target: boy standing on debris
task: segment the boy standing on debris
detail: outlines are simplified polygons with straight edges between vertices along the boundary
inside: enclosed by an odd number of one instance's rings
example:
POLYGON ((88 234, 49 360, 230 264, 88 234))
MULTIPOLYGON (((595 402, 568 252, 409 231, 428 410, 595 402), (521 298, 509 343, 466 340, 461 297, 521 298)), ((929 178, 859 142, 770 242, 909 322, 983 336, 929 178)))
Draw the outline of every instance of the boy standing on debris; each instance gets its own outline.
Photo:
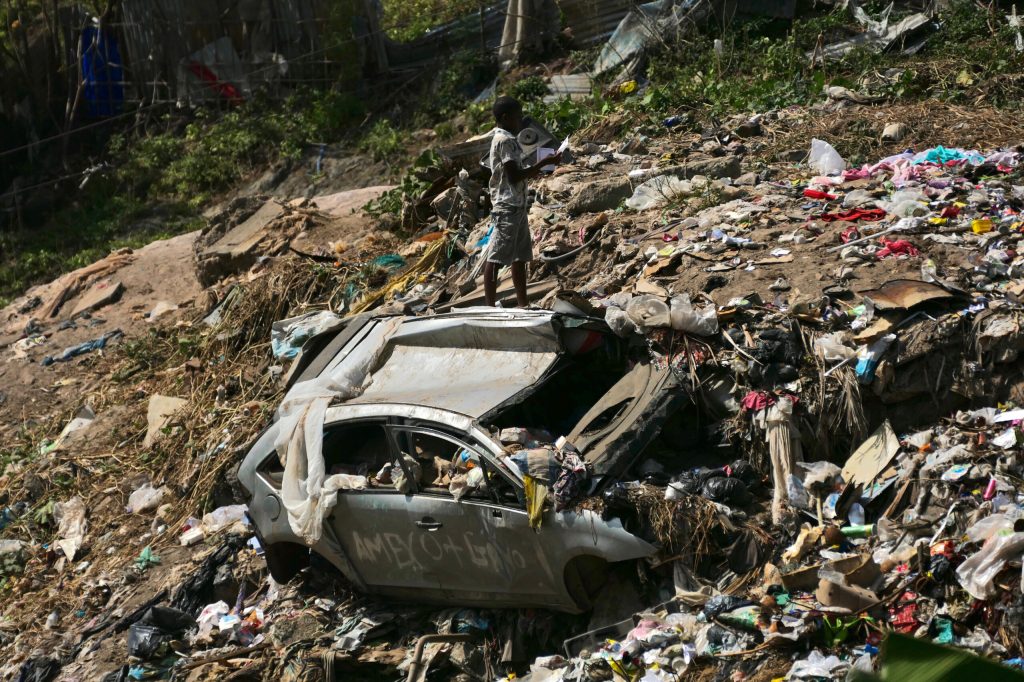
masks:
POLYGON ((483 270, 485 299, 488 306, 494 306, 496 300, 497 276, 500 266, 511 265, 518 307, 524 307, 528 304, 526 288, 526 265, 533 257, 532 240, 528 226, 527 181, 539 174, 542 167, 560 162, 560 155, 548 157, 525 169, 521 167, 523 153, 516 137, 523 127, 523 113, 521 104, 512 97, 503 96, 494 101, 493 112, 497 124, 490 148, 489 163, 492 173, 489 184, 494 228, 491 237, 490 249, 483 270))

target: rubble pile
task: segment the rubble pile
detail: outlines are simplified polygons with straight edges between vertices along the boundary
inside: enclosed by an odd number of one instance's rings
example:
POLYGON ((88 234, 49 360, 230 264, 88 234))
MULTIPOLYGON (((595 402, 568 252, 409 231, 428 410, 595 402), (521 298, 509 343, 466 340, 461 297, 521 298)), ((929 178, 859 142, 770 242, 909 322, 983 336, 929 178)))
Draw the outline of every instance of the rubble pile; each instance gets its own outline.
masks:
MULTIPOLYGON (((990 660, 994 676, 1022 666, 1024 524, 1021 495, 1022 390, 1024 189, 1018 149, 978 150, 935 145, 852 166, 827 141, 808 139, 801 160, 752 164, 750 154, 775 113, 713 130, 607 144, 580 136, 571 144, 575 159, 536 184, 530 219, 537 257, 528 292, 537 305, 602 327, 633 354, 670 373, 687 407, 670 416, 639 458, 598 495, 590 495, 592 470, 564 437, 527 422, 496 429, 510 461, 533 479, 537 460, 551 471, 528 486, 529 539, 543 536, 556 514, 592 514, 653 546, 650 557, 617 565, 587 614, 568 615, 533 609, 436 608, 381 600, 359 592, 321 559, 285 585, 266 574, 265 549, 234 473, 299 375, 302 356, 324 335, 364 312, 427 316, 480 304, 479 270, 489 241, 488 209, 470 170, 436 183, 416 206, 436 204, 434 216, 406 240, 374 236, 302 250, 329 221, 303 203, 247 202, 215 217, 213 229, 192 244, 207 288, 165 306, 148 336, 90 322, 123 303, 106 293, 70 319, 104 343, 55 355, 61 321, 48 316, 27 327, 31 296, 4 311, 13 326, 10 359, 51 382, 65 409, 16 430, 9 411, 2 425, 13 446, 0 479, 0 644, 6 653, 0 675, 15 680, 240 679, 505 679, 530 680, 843 679, 852 671, 871 674, 903 661, 968 652, 990 660), (79 398, 61 391, 76 371, 83 379, 79 398)), ((61 283, 45 307, 58 310, 128 264, 130 253, 61 283)), ((487 474, 468 465, 437 474, 452 491, 487 485, 487 474)), ((363 477, 362 487, 402 485, 382 468, 363 477)))

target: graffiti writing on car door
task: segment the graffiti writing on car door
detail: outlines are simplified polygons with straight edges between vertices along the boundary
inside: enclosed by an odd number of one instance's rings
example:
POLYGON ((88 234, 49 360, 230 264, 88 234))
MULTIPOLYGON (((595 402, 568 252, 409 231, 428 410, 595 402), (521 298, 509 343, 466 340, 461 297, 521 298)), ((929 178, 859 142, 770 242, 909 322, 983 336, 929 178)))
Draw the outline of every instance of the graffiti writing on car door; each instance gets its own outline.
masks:
MULTIPOLYGON (((405 536, 395 533, 378 533, 366 534, 352 532, 356 557, 361 562, 376 563, 385 562, 399 569, 414 568, 422 570, 438 562, 445 562, 453 567, 466 568, 474 567, 499 573, 508 577, 527 568, 527 561, 522 552, 517 549, 486 541, 481 542, 473 532, 464 533, 460 542, 451 536, 439 537, 432 533, 414 531, 405 536)), ((534 570, 538 564, 552 581, 553 576, 544 556, 538 547, 536 564, 530 565, 530 569, 534 570)))

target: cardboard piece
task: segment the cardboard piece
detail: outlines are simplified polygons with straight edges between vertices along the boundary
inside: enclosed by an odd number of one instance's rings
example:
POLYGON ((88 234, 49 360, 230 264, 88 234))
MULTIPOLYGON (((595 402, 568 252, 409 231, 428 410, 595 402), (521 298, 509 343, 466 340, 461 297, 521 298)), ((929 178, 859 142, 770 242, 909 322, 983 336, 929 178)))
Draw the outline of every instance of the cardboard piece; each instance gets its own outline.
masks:
POLYGON ((879 600, 875 593, 867 589, 855 586, 841 585, 824 578, 820 580, 815 597, 823 606, 844 609, 855 612, 867 609, 877 604, 879 600))
POLYGON ((847 461, 842 470, 842 476, 848 485, 859 485, 866 486, 876 479, 890 464, 898 453, 900 448, 900 442, 887 419, 871 436, 860 445, 847 461))
POLYGON ((936 284, 915 280, 900 279, 887 282, 876 289, 858 292, 866 298, 870 298, 877 310, 910 309, 917 305, 930 301, 948 299, 954 297, 949 292, 936 284))

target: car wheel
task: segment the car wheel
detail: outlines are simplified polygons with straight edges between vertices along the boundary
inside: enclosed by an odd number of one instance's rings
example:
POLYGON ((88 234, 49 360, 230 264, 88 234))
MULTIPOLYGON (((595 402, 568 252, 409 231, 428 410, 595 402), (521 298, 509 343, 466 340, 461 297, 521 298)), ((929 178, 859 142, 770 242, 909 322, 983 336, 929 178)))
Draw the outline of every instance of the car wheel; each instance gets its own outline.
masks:
POLYGON ((592 610, 595 601, 608 579, 608 565, 606 561, 598 557, 588 556, 579 556, 571 560, 566 566, 564 576, 567 590, 581 612, 587 612, 592 610))
POLYGON ((270 574, 277 583, 283 584, 288 582, 303 569, 310 565, 310 552, 307 547, 294 543, 281 542, 268 545, 264 545, 264 557, 270 574))

